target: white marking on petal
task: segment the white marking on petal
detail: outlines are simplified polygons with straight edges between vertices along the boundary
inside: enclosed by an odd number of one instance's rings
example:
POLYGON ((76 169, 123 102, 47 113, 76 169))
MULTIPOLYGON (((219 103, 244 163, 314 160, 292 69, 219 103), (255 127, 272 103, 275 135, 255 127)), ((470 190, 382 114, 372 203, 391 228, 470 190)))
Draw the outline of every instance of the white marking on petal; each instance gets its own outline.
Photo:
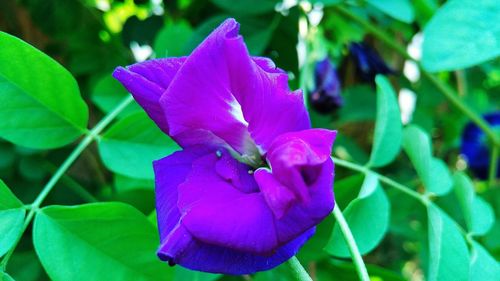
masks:
POLYGON ((239 121, 246 126, 248 126, 248 123, 244 118, 241 106, 237 101, 238 100, 234 99, 228 104, 231 106, 231 113, 235 119, 239 121))

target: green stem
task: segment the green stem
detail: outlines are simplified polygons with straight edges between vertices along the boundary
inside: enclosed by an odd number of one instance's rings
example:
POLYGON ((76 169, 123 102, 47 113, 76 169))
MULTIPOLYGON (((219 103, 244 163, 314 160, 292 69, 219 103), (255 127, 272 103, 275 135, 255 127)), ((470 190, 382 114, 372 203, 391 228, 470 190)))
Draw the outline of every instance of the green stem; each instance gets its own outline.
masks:
MULTIPOLYGON (((77 195, 82 199, 83 199, 87 202, 96 202, 100 201, 86 189, 75 180, 69 176, 67 175, 63 175, 60 180, 64 185, 70 189, 77 195)), ((57 166, 56 166, 49 162, 48 161, 45 165, 50 172, 54 174, 57 169, 57 166)))
POLYGON ((17 240, 1 262, 1 267, 5 270, 7 264, 16 247, 20 240, 22 235, 25 231, 44 200, 54 187, 58 181, 70 167, 84 150, 98 135, 107 125, 109 125, 120 112, 133 101, 132 96, 128 96, 111 112, 107 115, 91 130, 87 134, 83 139, 62 164, 53 175, 31 205, 30 210, 24 222, 22 231, 17 240))
POLYGON ((297 280, 304 281, 312 281, 312 279, 304 268, 300 263, 296 256, 294 256, 288 260, 288 263, 292 270, 293 270, 294 276, 295 276, 297 280))
POLYGON ((434 75, 429 73, 424 70, 420 63, 410 56, 405 49, 405 48, 396 42, 386 33, 377 26, 356 15, 347 9, 338 5, 333 7, 338 13, 356 22, 361 26, 387 45, 393 49, 406 59, 416 62, 422 74, 459 110, 463 113, 485 133, 495 146, 500 146, 500 140, 489 126, 485 120, 469 108, 458 96, 453 89, 452 89, 434 75))
POLYGON ((489 179, 489 186, 493 188, 496 182, 496 178, 498 167, 498 160, 500 147, 498 146, 492 146, 491 158, 490 160, 489 179))
POLYGON ((365 174, 369 172, 374 174, 382 182, 393 187, 410 196, 421 202, 425 205, 429 204, 428 203, 428 199, 421 194, 387 177, 377 173, 363 166, 347 161, 335 157, 331 157, 335 164, 339 166, 342 166, 349 169, 360 172, 365 174))
POLYGON ((336 205, 333 211, 333 214, 336 219, 339 226, 347 244, 357 272, 360 280, 365 281, 370 281, 370 279, 367 270, 360 253, 355 240, 351 231, 341 211, 337 204, 336 205))

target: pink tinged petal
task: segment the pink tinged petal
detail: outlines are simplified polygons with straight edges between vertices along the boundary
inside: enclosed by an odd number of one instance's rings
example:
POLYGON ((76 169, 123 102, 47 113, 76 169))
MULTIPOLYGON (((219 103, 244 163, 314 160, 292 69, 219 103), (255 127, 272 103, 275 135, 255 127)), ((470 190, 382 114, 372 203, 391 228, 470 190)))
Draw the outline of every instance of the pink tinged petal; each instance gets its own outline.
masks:
POLYGON ((256 172, 256 179, 262 192, 267 199, 268 204, 274 210, 279 210, 281 216, 276 221, 278 240, 281 243, 289 241, 304 231, 317 224, 332 211, 334 205, 333 186, 334 166, 330 157, 331 149, 336 132, 322 129, 310 129, 281 135, 275 140, 268 151, 267 160, 272 169, 272 175, 267 174, 263 180, 261 171, 256 172), (276 192, 284 192, 269 188, 271 176, 274 180, 282 185, 278 188, 283 188, 292 193, 296 201, 290 199, 280 198, 283 202, 276 203, 271 200, 276 192), (281 214, 281 208, 285 214, 281 214), (288 203, 292 200, 293 204, 288 203))
POLYGON ((296 200, 295 196, 288 188, 284 186, 278 181, 274 177, 269 169, 265 168, 261 168, 255 171, 255 179, 268 205, 271 209, 277 219, 281 219, 296 200))
POLYGON ((228 19, 208 36, 193 52, 187 59, 160 100, 161 106, 167 114, 171 136, 180 143, 184 142, 183 138, 192 130, 201 129, 208 131, 217 137, 224 140, 228 145, 241 154, 256 154, 257 149, 246 128, 247 122, 243 118, 240 107, 235 98, 230 85, 230 75, 236 75, 229 72, 224 51, 224 42, 238 37, 238 24, 232 19, 228 19))
POLYGON ((178 206, 181 212, 181 223, 194 237, 202 242, 256 254, 269 255, 278 247, 274 224, 274 218, 262 195, 258 193, 246 193, 233 185, 234 174, 242 164, 230 157, 227 152, 221 150, 218 154, 212 153, 195 160, 192 165, 192 169, 185 181, 178 188, 179 195, 178 200, 178 206))
POLYGON ((290 92, 288 85, 288 76, 284 71, 277 69, 271 60, 259 57, 251 58, 241 36, 225 41, 225 55, 230 75, 230 81, 231 89, 242 108, 244 118, 248 123, 248 128, 252 137, 263 152, 267 151, 273 140, 281 134, 310 128, 310 122, 301 91, 290 92))
POLYGON ((168 133, 168 123, 165 115, 159 103, 160 97, 167 88, 186 59, 184 56, 180 58, 173 58, 152 60, 128 66, 127 68, 119 67, 114 71, 113 76, 122 83, 127 90, 133 95, 136 101, 140 104, 150 117, 158 126, 163 132, 168 133))

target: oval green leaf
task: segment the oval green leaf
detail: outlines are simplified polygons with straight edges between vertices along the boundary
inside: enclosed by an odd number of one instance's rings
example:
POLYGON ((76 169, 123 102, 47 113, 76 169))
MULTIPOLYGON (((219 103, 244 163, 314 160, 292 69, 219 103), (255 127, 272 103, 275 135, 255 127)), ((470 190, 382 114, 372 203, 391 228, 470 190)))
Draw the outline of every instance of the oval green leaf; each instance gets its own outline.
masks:
POLYGON ((428 215, 429 256, 428 281, 468 281, 469 273, 469 255, 467 245, 456 224, 449 216, 441 211, 432 204, 427 207, 428 215))
POLYGON ((142 280, 171 280, 172 274, 172 269, 158 259, 155 254, 159 239, 155 228, 147 219, 145 215, 128 205, 120 203, 95 203, 71 207, 61 206, 52 206, 44 208, 37 213, 34 224, 33 239, 36 252, 44 268, 53 281, 106 280, 129 281, 142 280))
POLYGON ((409 0, 396 0, 398 1, 390 0, 367 0, 367 3, 378 9, 384 13, 396 19, 406 23, 412 23, 415 17, 415 13, 414 12, 413 7, 409 0))
POLYGON ((379 75, 375 79, 377 87, 377 114, 373 146, 371 155, 368 166, 378 167, 383 166, 391 162, 399 153, 401 147, 402 131, 401 116, 397 99, 396 94, 387 78, 383 76, 379 75))
MULTIPOLYGON (((361 254, 366 254, 375 248, 381 241, 388 229, 390 217, 390 208, 389 201, 384 191, 380 185, 375 175, 371 174, 367 174, 358 197, 351 202, 343 212, 346 220, 352 232, 361 254), (369 227, 367 227, 367 222, 372 222, 369 227)), ((350 257, 350 252, 346 244, 339 226, 335 224, 333 231, 327 244, 325 247, 325 251, 332 255, 345 258, 350 257)))
POLYGON ((500 264, 489 254, 487 250, 482 247, 478 242, 472 241, 471 253, 470 268, 470 276, 469 280, 496 280, 500 275, 500 264))
POLYGON ((422 63, 425 69, 433 72, 455 70, 472 66, 494 58, 500 55, 500 5, 500 1, 496 0, 455 0, 446 2, 431 19, 424 29, 424 38, 422 58, 422 63))
POLYGON ((152 161, 165 157, 179 149, 178 145, 161 131, 149 118, 144 112, 137 112, 120 120, 115 124, 103 135, 98 144, 99 152, 105 165, 112 171, 126 176, 145 179, 153 179, 154 175, 152 167, 152 161))
POLYGON ((55 61, 35 48, 19 39, 6 33, 0 32, 0 105, 0 136, 16 144, 28 147, 43 149, 61 147, 71 142, 84 133, 88 119, 88 109, 80 95, 77 83, 70 73, 55 61))
POLYGON ((476 195, 475 193, 473 184, 469 177, 463 173, 457 172, 454 176, 454 190, 463 214, 468 231, 476 235, 482 235, 487 233, 495 223, 494 212, 491 206, 481 198, 476 195))
POLYGON ((418 175, 428 192, 438 195, 443 195, 449 192, 452 187, 452 180, 449 170, 446 165, 442 160, 432 157, 432 153, 431 148, 432 146, 430 138, 426 132, 417 126, 411 125, 405 128, 403 132, 403 148, 415 168, 418 175))
POLYGON ((18 200, 15 196, 5 184, 0 179, 0 257, 10 250, 13 245, 21 234, 24 222, 25 212, 22 202, 18 200))

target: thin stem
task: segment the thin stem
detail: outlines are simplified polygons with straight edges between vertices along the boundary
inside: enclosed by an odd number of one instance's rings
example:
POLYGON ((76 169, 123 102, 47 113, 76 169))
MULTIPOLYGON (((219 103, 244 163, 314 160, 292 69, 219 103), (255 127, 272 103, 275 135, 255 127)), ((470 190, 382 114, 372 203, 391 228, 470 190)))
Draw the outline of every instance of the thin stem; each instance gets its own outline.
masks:
POLYGON ((349 227, 341 211, 337 204, 333 211, 333 214, 337 221, 345 240, 347 244, 357 272, 360 280, 365 281, 370 281, 370 279, 367 270, 360 253, 355 240, 349 227))
POLYGON ((288 260, 288 263, 291 268, 292 269, 297 280, 304 281, 312 281, 311 277, 309 275, 304 268, 300 263, 296 256, 294 256, 288 260))
POLYGON ((374 174, 380 181, 395 188, 419 201, 425 205, 428 205, 429 201, 425 196, 415 191, 410 188, 399 183, 387 177, 369 169, 363 166, 347 161, 335 157, 331 157, 335 164, 339 166, 342 166, 349 169, 360 172, 365 174, 369 172, 374 174))
POLYGON ((498 168, 498 160, 500 147, 498 146, 492 146, 492 148, 489 171, 489 186, 492 187, 495 185, 496 181, 497 172, 498 168))
POLYGON ((30 210, 24 222, 23 228, 21 233, 12 247, 1 262, 1 267, 5 270, 7 264, 16 247, 20 240, 22 235, 25 231, 44 200, 59 180, 84 150, 98 135, 106 126, 110 124, 117 115, 127 106, 133 101, 132 96, 128 96, 111 112, 107 115, 91 130, 87 134, 53 175, 31 205, 30 210))
POLYGON ((424 70, 420 63, 410 56, 405 49, 386 33, 377 26, 372 24, 364 19, 358 16, 347 9, 338 5, 333 7, 338 13, 356 22, 365 29, 367 30, 380 40, 393 49, 406 59, 416 62, 422 74, 458 109, 462 112, 485 133, 495 146, 500 146, 500 140, 488 125, 485 120, 469 108, 458 96, 453 89, 452 89, 434 75, 429 73, 424 70))

